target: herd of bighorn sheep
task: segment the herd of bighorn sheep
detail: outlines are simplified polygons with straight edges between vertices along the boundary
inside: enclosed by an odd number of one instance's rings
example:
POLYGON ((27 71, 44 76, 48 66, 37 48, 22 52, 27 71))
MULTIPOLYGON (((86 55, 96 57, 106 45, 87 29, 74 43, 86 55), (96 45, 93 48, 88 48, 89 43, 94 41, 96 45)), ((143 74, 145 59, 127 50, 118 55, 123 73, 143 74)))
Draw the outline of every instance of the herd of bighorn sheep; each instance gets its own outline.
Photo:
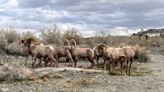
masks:
POLYGON ((104 60, 104 69, 110 68, 109 69, 111 72, 112 68, 112 67, 120 65, 121 72, 121 74, 123 69, 125 66, 126 74, 130 75, 131 67, 132 63, 134 60, 134 59, 138 58, 138 46, 128 46, 120 48, 108 47, 104 44, 100 44, 96 45, 93 49, 91 48, 85 48, 79 47, 76 45, 76 41, 73 39, 69 40, 65 40, 64 45, 65 46, 54 47, 50 45, 44 45, 44 44, 39 42, 37 39, 31 37, 22 40, 18 43, 22 45, 24 52, 25 54, 26 52, 26 65, 27 63, 27 59, 29 55, 33 57, 31 58, 35 61, 32 63, 32 67, 35 67, 38 58, 39 62, 37 65, 37 66, 42 65, 42 61, 44 61, 44 66, 48 66, 48 65, 52 66, 53 65, 56 67, 58 67, 59 58, 62 57, 66 57, 66 60, 69 61, 69 66, 73 66, 76 67, 78 59, 81 58, 86 58, 91 64, 91 68, 96 65, 95 64, 94 59, 96 59, 97 65, 98 66, 99 66, 99 62, 98 61, 101 56, 104 60))

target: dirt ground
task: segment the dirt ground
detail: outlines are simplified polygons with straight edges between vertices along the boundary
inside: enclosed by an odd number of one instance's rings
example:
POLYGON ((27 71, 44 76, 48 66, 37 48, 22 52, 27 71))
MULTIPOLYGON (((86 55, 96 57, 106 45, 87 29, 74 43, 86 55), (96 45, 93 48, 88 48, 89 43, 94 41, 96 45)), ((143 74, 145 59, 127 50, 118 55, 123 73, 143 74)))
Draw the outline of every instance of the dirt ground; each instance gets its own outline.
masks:
MULTIPOLYGON (((134 63, 133 66, 138 66, 137 69, 139 69, 142 73, 142 68, 145 67, 150 70, 149 73, 147 73, 140 75, 133 76, 121 75, 113 75, 105 73, 95 73, 75 72, 67 71, 50 74, 49 77, 42 78, 33 80, 10 81, 4 81, 0 83, 0 92, 163 92, 164 88, 164 56, 163 56, 159 54, 149 54, 149 56, 151 60, 151 62, 145 63, 134 63)), ((25 58, 21 57, 18 58, 18 59, 12 56, 1 56, 0 63, 1 64, 7 64, 15 67, 18 66, 24 66, 24 62, 25 58)), ((81 66, 90 65, 90 63, 86 61, 82 62, 78 62, 78 66, 80 67, 81 66)), ((24 67, 26 67, 30 68, 31 66, 31 60, 29 60, 28 65, 24 67)), ((63 63, 59 65, 61 66, 59 67, 64 67, 66 66, 64 65, 68 63, 63 63)))

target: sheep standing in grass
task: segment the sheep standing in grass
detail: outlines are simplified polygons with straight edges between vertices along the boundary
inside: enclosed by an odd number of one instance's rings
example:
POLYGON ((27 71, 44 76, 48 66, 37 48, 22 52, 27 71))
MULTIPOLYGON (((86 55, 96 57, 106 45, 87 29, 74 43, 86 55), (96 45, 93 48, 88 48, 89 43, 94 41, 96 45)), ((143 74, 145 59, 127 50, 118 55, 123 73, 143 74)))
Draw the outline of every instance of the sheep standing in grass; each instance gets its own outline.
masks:
POLYGON ((67 66, 73 66, 73 62, 74 64, 70 50, 70 47, 66 46, 62 46, 60 47, 55 47, 54 57, 58 60, 56 61, 59 61, 59 58, 62 57, 66 57, 67 61, 69 61, 69 65, 67 66))
POLYGON ((38 43, 34 38, 28 38, 27 40, 26 38, 24 45, 28 47, 30 52, 34 58, 35 62, 34 61, 32 65, 34 68, 34 65, 36 61, 37 57, 38 58, 40 59, 40 63, 41 62, 41 58, 47 59, 45 58, 51 59, 51 62, 55 63, 56 66, 58 66, 58 64, 56 60, 53 55, 54 53, 54 49, 51 45, 47 45, 39 44, 38 43))
POLYGON ((94 51, 92 49, 88 48, 81 48, 76 46, 76 41, 73 39, 69 40, 71 41, 65 40, 67 41, 64 41, 68 43, 66 44, 70 50, 72 58, 73 58, 74 65, 76 68, 77 63, 77 59, 80 58, 87 58, 91 63, 91 67, 95 66, 94 65, 94 51))
MULTIPOLYGON (((25 65, 27 65, 27 60, 30 55, 31 55, 30 52, 29 48, 26 46, 24 44, 25 41, 23 39, 18 43, 21 44, 23 49, 23 53, 24 53, 26 58, 25 61, 25 65)), ((32 57, 33 59, 33 56, 32 57)))
POLYGON ((94 65, 94 51, 92 49, 88 48, 82 48, 76 47, 72 47, 71 50, 71 54, 74 61, 75 68, 76 66, 78 57, 79 58, 87 58, 91 63, 91 67, 95 66, 94 65))
POLYGON ((93 48, 94 53, 94 57, 96 60, 98 68, 100 66, 98 60, 99 62, 99 58, 102 57, 103 59, 103 57, 102 53, 99 53, 98 48, 101 44, 99 44, 93 48))
POLYGON ((98 51, 100 55, 103 55, 104 59, 104 69, 106 69, 108 64, 110 72, 112 68, 110 68, 114 65, 118 65, 117 64, 119 61, 120 65, 121 72, 122 74, 123 67, 123 63, 127 61, 127 59, 126 61, 127 57, 124 53, 124 50, 121 48, 107 48, 107 46, 103 44, 100 44, 98 48, 98 51))
POLYGON ((139 58, 138 53, 138 46, 125 46, 127 47, 123 47, 124 51, 124 53, 127 57, 127 61, 126 70, 126 75, 128 73, 129 76, 131 73, 131 69, 132 61, 133 63, 134 59, 138 59, 139 58))

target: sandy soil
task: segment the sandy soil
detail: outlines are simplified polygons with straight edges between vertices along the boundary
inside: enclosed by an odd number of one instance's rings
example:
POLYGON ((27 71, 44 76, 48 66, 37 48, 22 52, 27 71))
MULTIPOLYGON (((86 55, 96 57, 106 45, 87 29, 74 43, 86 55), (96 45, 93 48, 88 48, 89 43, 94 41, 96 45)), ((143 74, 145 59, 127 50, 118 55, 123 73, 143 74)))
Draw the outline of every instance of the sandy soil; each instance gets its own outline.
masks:
MULTIPOLYGON (((139 63, 133 64, 133 66, 137 64, 140 66, 136 69, 141 69, 143 67, 150 69, 151 73, 147 73, 140 76, 136 76, 116 75, 111 75, 104 73, 95 73, 75 72, 62 72, 51 74, 47 77, 40 79, 30 80, 16 81, 10 82, 12 81, 4 81, 0 83, 0 92, 163 92, 164 88, 164 56, 157 54, 149 54, 150 58, 151 58, 151 62, 138 64, 139 63)), ((24 66, 24 59, 26 58, 20 57, 17 60, 15 57, 11 56, 1 56, 0 63, 3 64, 8 64, 16 67, 17 66, 24 66)), ((86 61, 84 62, 79 62, 78 65, 81 66, 90 65, 90 63, 86 61)), ((32 62, 28 62, 28 66, 25 66, 30 68, 32 62)), ((65 67, 63 63, 60 67, 65 67)))

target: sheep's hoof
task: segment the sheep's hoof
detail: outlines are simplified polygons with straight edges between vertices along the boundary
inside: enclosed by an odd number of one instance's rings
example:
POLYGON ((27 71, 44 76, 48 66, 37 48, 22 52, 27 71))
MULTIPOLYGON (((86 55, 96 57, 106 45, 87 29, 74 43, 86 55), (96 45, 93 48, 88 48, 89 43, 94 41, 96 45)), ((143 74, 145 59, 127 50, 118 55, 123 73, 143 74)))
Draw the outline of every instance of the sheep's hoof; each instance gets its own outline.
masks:
POLYGON ((68 67, 72 67, 74 65, 68 65, 68 67))

